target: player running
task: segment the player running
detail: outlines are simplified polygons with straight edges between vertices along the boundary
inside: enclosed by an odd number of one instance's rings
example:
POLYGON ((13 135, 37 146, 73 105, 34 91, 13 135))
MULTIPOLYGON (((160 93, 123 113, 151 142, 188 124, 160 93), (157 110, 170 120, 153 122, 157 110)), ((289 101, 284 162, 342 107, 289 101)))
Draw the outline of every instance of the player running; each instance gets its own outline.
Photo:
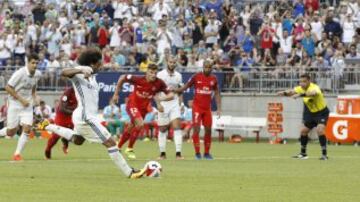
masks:
POLYGON ((136 158, 133 147, 139 134, 144 128, 144 118, 148 111, 147 109, 150 102, 154 97, 159 112, 164 112, 164 108, 160 102, 172 100, 174 97, 174 93, 168 91, 165 83, 160 79, 156 77, 158 66, 154 64, 150 64, 147 71, 145 76, 136 76, 128 74, 120 76, 116 88, 113 98, 118 103, 119 96, 119 92, 125 82, 127 82, 134 85, 134 91, 130 94, 128 102, 126 106, 126 110, 130 117, 131 123, 127 126, 122 135, 119 142, 118 146, 119 150, 128 139, 129 141, 128 147, 125 152, 131 160, 136 158), (163 92, 166 94, 163 96, 154 96, 159 92, 163 92))
POLYGON ((211 102, 212 96, 214 93, 217 107, 217 115, 220 116, 221 114, 221 100, 218 85, 217 79, 215 75, 211 74, 212 70, 213 63, 209 60, 205 60, 203 68, 203 72, 195 74, 184 86, 175 90, 175 92, 180 93, 189 88, 190 87, 194 86, 195 90, 193 105, 193 125, 194 129, 192 138, 195 150, 195 158, 199 160, 202 158, 200 151, 200 138, 199 136, 201 123, 204 127, 205 132, 204 139, 204 153, 203 158, 208 160, 214 159, 210 153, 211 141, 212 115, 211 110, 211 102))
POLYGON ((36 101, 37 103, 36 86, 39 79, 40 79, 41 73, 39 70, 36 70, 38 63, 39 59, 38 55, 33 53, 27 56, 27 66, 21 68, 14 73, 11 77, 5 89, 9 96, 8 103, 7 126, 0 130, 0 137, 9 136, 15 135, 17 131, 19 126, 21 125, 23 130, 18 140, 16 150, 13 156, 13 161, 21 161, 22 159, 21 154, 29 137, 30 132, 33 124, 33 107, 36 101))

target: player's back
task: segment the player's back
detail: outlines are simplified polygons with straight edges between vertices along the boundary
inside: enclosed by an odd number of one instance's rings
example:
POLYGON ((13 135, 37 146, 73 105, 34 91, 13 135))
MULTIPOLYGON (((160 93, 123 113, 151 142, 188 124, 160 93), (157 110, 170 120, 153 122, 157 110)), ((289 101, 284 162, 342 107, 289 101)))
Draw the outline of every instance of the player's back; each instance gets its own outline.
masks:
POLYGON ((77 122, 83 122, 88 119, 90 118, 97 117, 98 111, 99 92, 99 88, 98 84, 94 75, 93 75, 88 78, 84 78, 84 74, 76 74, 71 80, 73 84, 73 88, 74 88, 77 101, 77 107, 73 114, 73 119, 74 123, 77 122))

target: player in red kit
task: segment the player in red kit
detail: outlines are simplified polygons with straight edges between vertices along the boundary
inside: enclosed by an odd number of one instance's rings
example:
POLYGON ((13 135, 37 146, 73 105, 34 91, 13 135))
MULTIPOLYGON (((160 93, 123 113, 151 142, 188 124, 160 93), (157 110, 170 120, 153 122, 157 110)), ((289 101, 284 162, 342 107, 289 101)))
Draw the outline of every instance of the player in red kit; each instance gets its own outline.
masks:
POLYGON ((157 78, 156 75, 158 68, 156 64, 150 64, 147 71, 145 76, 123 75, 119 78, 113 98, 117 103, 119 98, 119 92, 125 82, 127 82, 134 85, 134 91, 130 94, 128 102, 126 108, 126 110, 130 117, 131 122, 125 129, 123 134, 120 139, 118 146, 120 149, 127 140, 129 140, 128 148, 125 151, 128 157, 128 158, 135 159, 136 157, 133 148, 138 135, 142 130, 144 126, 144 118, 148 111, 147 109, 153 97, 157 105, 158 111, 162 112, 164 110, 160 103, 162 101, 168 101, 174 99, 174 93, 168 91, 166 84, 162 80, 157 78), (158 92, 163 92, 167 95, 161 97, 159 96, 155 96, 158 92))
POLYGON ((211 141, 212 113, 211 112, 211 102, 212 96, 214 93, 217 107, 217 115, 220 116, 221 114, 221 101, 220 94, 218 86, 217 78, 212 73, 211 75, 213 62, 206 60, 208 61, 204 61, 203 72, 195 74, 183 87, 174 90, 176 93, 180 93, 188 88, 193 86, 195 88, 195 92, 192 110, 193 130, 193 140, 195 151, 195 156, 197 160, 202 158, 200 151, 200 140, 199 135, 201 123, 203 125, 205 130, 204 141, 204 159, 214 159, 210 153, 211 141))
MULTIPOLYGON (((55 114, 56 113, 54 120, 54 124, 68 128, 73 129, 72 114, 75 109, 76 109, 77 105, 77 101, 75 95, 74 89, 72 87, 67 89, 66 89, 60 99, 60 103, 56 108, 55 114)), ((45 151, 45 155, 46 159, 51 159, 51 150, 55 145, 60 138, 61 138, 58 134, 54 133, 53 133, 50 139, 48 140, 47 145, 45 151)), ((68 146, 68 140, 62 138, 63 146, 63 150, 65 154, 67 154, 68 146)))

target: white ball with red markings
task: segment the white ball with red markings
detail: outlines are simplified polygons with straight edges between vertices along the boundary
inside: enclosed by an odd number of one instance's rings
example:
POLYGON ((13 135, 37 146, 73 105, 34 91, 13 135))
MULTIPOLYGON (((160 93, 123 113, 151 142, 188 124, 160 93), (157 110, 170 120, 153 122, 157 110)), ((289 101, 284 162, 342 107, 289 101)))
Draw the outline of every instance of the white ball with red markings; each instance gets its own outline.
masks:
POLYGON ((160 177, 162 171, 162 167, 160 163, 156 161, 150 161, 146 163, 145 168, 146 170, 145 175, 148 177, 152 178, 156 178, 160 177))

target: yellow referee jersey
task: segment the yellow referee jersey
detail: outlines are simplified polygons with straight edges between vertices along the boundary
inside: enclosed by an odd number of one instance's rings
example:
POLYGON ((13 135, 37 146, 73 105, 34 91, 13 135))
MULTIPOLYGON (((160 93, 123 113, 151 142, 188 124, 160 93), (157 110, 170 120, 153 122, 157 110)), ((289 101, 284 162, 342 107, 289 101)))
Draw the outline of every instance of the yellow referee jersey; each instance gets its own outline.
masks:
POLYGON ((320 89, 319 86, 311 82, 307 90, 305 90, 300 86, 295 87, 294 90, 297 94, 303 94, 308 92, 315 91, 317 92, 316 96, 310 97, 303 97, 303 101, 305 105, 309 110, 310 112, 315 113, 320 111, 326 108, 327 106, 326 102, 324 98, 323 94, 320 89))

